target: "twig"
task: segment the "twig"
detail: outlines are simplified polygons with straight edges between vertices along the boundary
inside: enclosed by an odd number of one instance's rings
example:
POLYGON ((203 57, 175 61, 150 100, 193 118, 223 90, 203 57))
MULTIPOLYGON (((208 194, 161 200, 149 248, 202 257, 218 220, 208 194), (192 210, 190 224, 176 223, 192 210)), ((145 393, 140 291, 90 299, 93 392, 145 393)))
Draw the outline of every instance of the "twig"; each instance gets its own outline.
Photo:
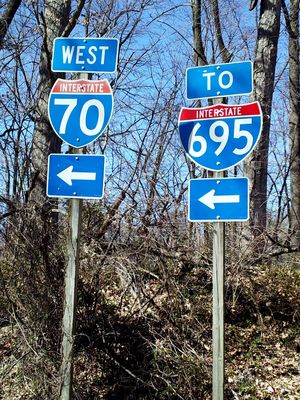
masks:
POLYGON ((2 380, 8 375, 15 366, 16 365, 25 357, 30 353, 30 350, 28 350, 28 351, 22 354, 20 358, 15 361, 9 368, 8 366, 8 370, 4 372, 3 377, 2 375, 2 380))
POLYGON ((20 324, 19 321, 19 320, 16 315, 14 310, 14 306, 13 309, 13 315, 15 320, 26 343, 30 350, 39 358, 41 357, 38 354, 29 343, 20 324))

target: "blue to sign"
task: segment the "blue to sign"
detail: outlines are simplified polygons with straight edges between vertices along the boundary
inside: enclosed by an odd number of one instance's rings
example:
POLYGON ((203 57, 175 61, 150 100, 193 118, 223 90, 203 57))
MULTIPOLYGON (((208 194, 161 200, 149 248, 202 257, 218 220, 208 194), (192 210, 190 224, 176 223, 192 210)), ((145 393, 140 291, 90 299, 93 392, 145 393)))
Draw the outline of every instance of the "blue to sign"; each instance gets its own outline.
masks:
POLYGON ((113 38, 56 38, 54 42, 51 71, 58 72, 95 72, 112 73, 116 71, 119 43, 117 39, 113 38))
POLYGON ((179 131, 182 144, 188 156, 198 165, 209 170, 216 171, 220 171, 225 170, 236 165, 242 161, 251 153, 259 139, 262 127, 262 113, 258 102, 241 105, 230 105, 220 104, 213 106, 201 108, 182 108, 179 118, 179 131))
POLYGON ((249 201, 248 178, 216 178, 212 179, 191 179, 189 186, 189 221, 194 222, 201 221, 205 222, 230 221, 246 221, 249 217, 249 201))
POLYGON ((58 198, 72 198, 95 199, 100 199, 103 197, 104 187, 104 179, 105 157, 104 155, 89 155, 57 154, 50 154, 48 160, 47 196, 58 198))
POLYGON ((252 93, 253 87, 253 66, 251 61, 247 61, 243 62, 237 62, 231 63, 188 68, 186 74, 187 99, 195 99, 223 97, 238 95, 248 95, 252 93))
POLYGON ((55 133, 65 142, 78 149, 91 143, 101 135, 107 126, 112 115, 113 103, 113 96, 111 88, 107 80, 68 80, 58 79, 54 85, 50 93, 48 105, 49 120, 55 133))

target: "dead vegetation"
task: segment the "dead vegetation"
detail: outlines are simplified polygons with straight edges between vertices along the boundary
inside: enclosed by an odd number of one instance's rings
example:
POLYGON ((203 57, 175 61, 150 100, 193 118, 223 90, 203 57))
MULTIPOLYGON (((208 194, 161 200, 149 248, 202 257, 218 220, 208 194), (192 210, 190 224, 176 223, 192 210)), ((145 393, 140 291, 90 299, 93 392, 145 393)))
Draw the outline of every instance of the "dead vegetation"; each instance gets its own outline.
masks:
MULTIPOLYGON (((78 287, 78 303, 75 360, 75 399, 185 399, 211 399, 212 351, 211 346, 212 282, 209 252, 199 252, 194 245, 185 238, 176 252, 166 248, 154 233, 145 240, 131 237, 130 242, 108 241, 109 235, 101 241, 94 240, 88 226, 84 226, 81 256, 80 277, 78 287), (189 245, 189 251, 181 251, 189 245)), ((1 382, 0 397, 6 400, 57 399, 60 359, 60 326, 61 322, 64 251, 63 245, 57 247, 54 236, 43 235, 43 226, 26 214, 26 226, 18 224, 18 229, 10 228, 9 235, 14 242, 3 247, 1 256, 0 341, 1 363, 1 382), (30 241, 27 234, 31 231, 30 241)), ((237 262, 237 258, 227 266, 226 277, 225 343, 226 347, 225 399, 264 399, 275 400, 299 398, 299 343, 300 276, 291 263, 275 262, 250 268, 237 262)))

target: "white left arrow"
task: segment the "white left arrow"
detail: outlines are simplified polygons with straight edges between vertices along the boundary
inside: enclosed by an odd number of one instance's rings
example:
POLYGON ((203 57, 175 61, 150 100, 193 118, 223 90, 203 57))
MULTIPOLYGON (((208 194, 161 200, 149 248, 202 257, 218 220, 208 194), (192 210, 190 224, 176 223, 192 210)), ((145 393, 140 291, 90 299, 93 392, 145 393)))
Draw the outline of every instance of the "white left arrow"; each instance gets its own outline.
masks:
POLYGON ((215 195, 215 189, 213 189, 198 199, 198 201, 199 201, 208 207, 212 209, 215 209, 215 204, 218 203, 239 203, 240 201, 240 195, 215 195))
POLYGON ((59 173, 58 172, 57 176, 70 186, 72 186, 72 181, 75 180, 96 180, 96 173, 92 172, 73 172, 73 165, 71 165, 59 173))

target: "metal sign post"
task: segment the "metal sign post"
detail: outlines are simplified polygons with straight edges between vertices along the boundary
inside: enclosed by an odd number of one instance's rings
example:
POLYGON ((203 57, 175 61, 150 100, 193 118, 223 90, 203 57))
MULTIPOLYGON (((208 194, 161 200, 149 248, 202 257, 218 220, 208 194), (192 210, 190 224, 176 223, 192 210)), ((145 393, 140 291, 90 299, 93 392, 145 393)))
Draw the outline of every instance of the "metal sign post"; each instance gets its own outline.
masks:
POLYGON ((113 110, 113 94, 108 80, 88 80, 88 72, 112 73, 116 71, 117 64, 119 43, 117 39, 112 38, 55 38, 51 66, 53 72, 79 72, 79 80, 71 80, 57 79, 49 95, 48 110, 49 119, 54 131, 63 141, 71 146, 71 154, 50 154, 48 163, 47 195, 51 197, 64 198, 70 198, 69 233, 67 251, 67 264, 65 272, 65 288, 64 311, 62 326, 62 354, 60 400, 72 400, 73 372, 73 352, 75 336, 75 326, 77 299, 77 286, 80 250, 82 199, 99 199, 103 197, 104 183, 104 171, 105 159, 103 155, 84 155, 83 147, 89 144, 99 137, 108 125, 113 110))
POLYGON ((248 104, 230 105, 220 103, 220 98, 244 94, 251 94, 253 86, 253 67, 251 61, 189 68, 186 74, 187 98, 191 100, 206 98, 213 99, 213 106, 198 108, 181 108, 178 125, 181 142, 189 158, 199 166, 213 172, 213 179, 191 179, 189 186, 189 221, 213 222, 213 363, 212 394, 213 400, 223 400, 224 392, 224 283, 225 261, 225 221, 246 221, 249 217, 249 194, 247 178, 224 178, 224 171, 242 162, 253 150, 259 139, 262 127, 262 112, 258 102, 248 104))
MULTIPOLYGON (((67 254, 67 258, 68 260, 65 272, 65 291, 64 312, 62 326, 62 354, 61 377, 60 400, 68 400, 72 399, 73 373, 73 351, 75 336, 75 326, 77 303, 77 288, 79 261, 80 249, 81 224, 82 206, 82 199, 73 199, 70 200, 70 211, 69 226, 70 230, 68 239, 67 254)), ((76 149, 76 154, 82 153, 82 149, 76 149)))
MULTIPOLYGON (((224 356, 224 285, 225 263, 225 222, 214 222, 213 225, 213 301, 213 327, 212 331, 213 361, 213 377, 212 381, 213 391, 213 400, 223 400, 224 392, 224 373, 225 369, 224 356)), ((217 179, 224 177, 224 171, 213 171, 213 177, 217 179)), ((215 104, 221 103, 222 99, 217 98, 212 101, 215 104)))
MULTIPOLYGON (((213 348, 213 400, 223 400, 224 386, 224 284, 225 262, 225 222, 214 222, 213 225, 213 328, 212 332, 213 348)), ((224 172, 213 172, 214 178, 220 178, 224 176, 224 172)))
MULTIPOLYGON (((82 215, 82 207, 83 201, 82 199, 72 198, 70 201, 69 233, 67 249, 67 263, 65 273, 65 287, 64 310, 62 325, 62 343, 61 347, 62 351, 61 377, 60 396, 60 400, 71 400, 73 396, 73 353, 75 337, 75 328, 77 304, 77 288, 80 252, 81 225, 82 215)), ((83 149, 71 148, 73 154, 83 154, 83 149)), ((88 79, 88 73, 80 73, 80 79, 88 79)))

